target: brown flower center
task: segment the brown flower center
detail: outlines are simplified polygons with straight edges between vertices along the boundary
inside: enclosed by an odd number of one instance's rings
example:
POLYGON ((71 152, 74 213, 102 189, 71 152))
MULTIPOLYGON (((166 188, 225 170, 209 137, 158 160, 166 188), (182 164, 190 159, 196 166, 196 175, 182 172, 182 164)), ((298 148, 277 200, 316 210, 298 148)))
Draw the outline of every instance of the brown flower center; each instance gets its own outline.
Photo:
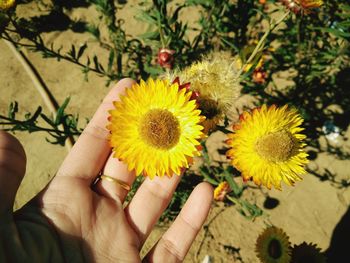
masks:
POLYGON ((281 245, 279 241, 275 239, 272 239, 269 244, 268 247, 268 253, 270 257, 277 260, 278 259, 282 256, 282 249, 281 245))
POLYGON ((298 143, 291 133, 288 131, 283 130, 275 133, 268 134, 257 140, 255 146, 256 150, 261 157, 269 161, 282 162, 287 160, 294 155, 296 150, 298 147, 298 143))
POLYGON ((139 130, 141 138, 147 143, 152 146, 156 148, 163 149, 170 149, 175 146, 178 142, 180 137, 180 127, 178 119, 170 112, 168 110, 160 109, 152 109, 143 116, 139 130))
POLYGON ((199 97, 198 101, 199 105, 199 109, 201 110, 201 114, 205 116, 208 119, 212 119, 221 113, 218 107, 218 102, 212 99, 204 97, 199 97))

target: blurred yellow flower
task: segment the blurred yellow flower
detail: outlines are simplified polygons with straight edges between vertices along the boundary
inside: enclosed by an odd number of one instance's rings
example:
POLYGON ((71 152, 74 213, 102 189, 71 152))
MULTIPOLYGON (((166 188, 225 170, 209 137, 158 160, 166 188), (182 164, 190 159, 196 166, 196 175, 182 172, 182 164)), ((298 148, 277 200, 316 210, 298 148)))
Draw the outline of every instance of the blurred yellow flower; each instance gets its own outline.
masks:
POLYGON ((201 122, 203 118, 197 108, 196 101, 190 99, 192 94, 185 89, 180 90, 177 83, 171 84, 165 80, 157 80, 149 79, 147 82, 141 81, 140 84, 134 84, 131 88, 126 90, 126 95, 121 97, 121 101, 114 102, 115 109, 111 110, 109 119, 110 123, 107 127, 111 132, 110 141, 115 157, 125 162, 128 166, 129 170, 135 169, 137 175, 142 174, 151 178, 166 175, 171 177, 174 173, 180 175, 182 167, 187 167, 191 161, 193 156, 199 156, 199 139, 203 137, 201 122))
POLYGON ((0 10, 6 10, 10 8, 15 5, 15 0, 0 0, 0 10))
POLYGON ((281 183, 282 179, 287 185, 293 185, 295 181, 301 180, 300 175, 305 173, 304 165, 308 162, 307 153, 302 149, 306 144, 302 141, 307 137, 300 133, 303 129, 299 126, 304 122, 302 118, 295 109, 290 109, 286 106, 279 108, 275 106, 268 107, 264 105, 260 108, 254 109, 251 113, 245 112, 241 115, 239 124, 233 126, 234 133, 230 134, 227 142, 231 148, 226 155, 231 159, 232 165, 236 167, 242 174, 243 179, 247 182, 251 177, 256 185, 263 185, 270 189, 272 185, 277 189, 281 189, 281 183))
POLYGON ((229 193, 231 190, 228 183, 225 181, 223 182, 221 182, 214 190, 214 200, 219 201, 223 201, 227 193, 229 193))
MULTIPOLYGON (((291 252, 289 238, 287 234, 281 229, 274 226, 270 226, 263 231, 259 236, 256 242, 256 252, 258 257, 262 263, 291 263, 291 252)), ((309 261, 304 261, 307 262, 309 261)))

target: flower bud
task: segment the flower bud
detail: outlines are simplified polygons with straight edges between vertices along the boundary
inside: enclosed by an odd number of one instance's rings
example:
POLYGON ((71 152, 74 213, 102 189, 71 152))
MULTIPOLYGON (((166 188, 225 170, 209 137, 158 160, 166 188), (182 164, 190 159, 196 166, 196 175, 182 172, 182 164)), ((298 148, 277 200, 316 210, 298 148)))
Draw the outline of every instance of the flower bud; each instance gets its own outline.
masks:
POLYGON ((297 14, 309 14, 313 8, 317 8, 323 5, 323 0, 279 0, 279 1, 294 13, 297 14))
POLYGON ((260 84, 264 84, 266 80, 267 76, 267 73, 261 68, 257 69, 253 72, 252 78, 255 83, 260 84))
POLYGON ((161 48, 158 52, 158 64, 162 67, 171 69, 173 66, 174 60, 174 56, 175 50, 171 50, 166 48, 161 48))
POLYGON ((214 200, 218 201, 222 201, 224 200, 226 195, 231 191, 229 184, 225 181, 223 182, 222 182, 215 188, 214 193, 214 200))

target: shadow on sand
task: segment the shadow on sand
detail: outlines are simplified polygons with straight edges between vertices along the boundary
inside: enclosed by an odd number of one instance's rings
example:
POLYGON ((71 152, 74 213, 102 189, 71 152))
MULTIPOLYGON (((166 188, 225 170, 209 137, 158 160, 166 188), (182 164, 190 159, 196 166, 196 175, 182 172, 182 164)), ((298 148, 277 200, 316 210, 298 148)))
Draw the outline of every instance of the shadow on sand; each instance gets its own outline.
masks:
POLYGON ((331 242, 329 248, 324 252, 328 260, 326 261, 329 263, 345 263, 349 262, 350 242, 350 206, 339 222, 336 226, 333 232, 331 242))

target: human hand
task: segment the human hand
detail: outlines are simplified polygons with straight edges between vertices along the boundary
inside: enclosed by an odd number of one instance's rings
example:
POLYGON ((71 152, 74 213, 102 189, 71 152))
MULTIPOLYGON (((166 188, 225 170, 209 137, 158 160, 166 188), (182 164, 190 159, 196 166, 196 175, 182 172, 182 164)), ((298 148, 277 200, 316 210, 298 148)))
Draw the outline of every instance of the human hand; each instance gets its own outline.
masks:
MULTIPOLYGON (((46 188, 21 209, 13 213, 12 208, 16 193, 25 172, 26 158, 21 144, 10 134, 0 131, 0 262, 141 262, 140 250, 160 216, 168 204, 181 176, 157 178, 151 180, 147 177, 126 207, 122 206, 128 191, 119 185, 106 180, 101 180, 92 191, 91 184, 100 172, 132 185, 136 174, 128 172, 126 165, 112 157, 108 139, 109 132, 105 127, 107 123, 108 111, 112 107, 112 102, 119 99, 119 95, 134 83, 129 78, 119 82, 107 96, 59 169, 56 175, 46 188)), ((212 198, 212 187, 206 183, 201 183, 193 191, 178 217, 158 242, 144 258, 143 262, 181 262, 184 258, 208 214, 212 198)))

